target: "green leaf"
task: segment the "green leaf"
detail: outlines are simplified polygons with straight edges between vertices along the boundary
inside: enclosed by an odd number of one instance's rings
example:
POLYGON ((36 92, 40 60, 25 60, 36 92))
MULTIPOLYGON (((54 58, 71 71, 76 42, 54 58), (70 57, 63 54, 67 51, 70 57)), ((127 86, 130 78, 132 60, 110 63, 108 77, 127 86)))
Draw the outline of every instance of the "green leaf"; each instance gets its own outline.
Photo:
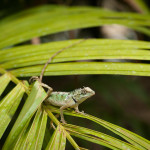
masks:
POLYGON ((6 73, 0 77, 0 86, 1 84, 0 91, 0 95, 1 95, 7 86, 10 81, 11 80, 9 75, 6 73))
POLYGON ((109 11, 98 8, 90 7, 76 7, 54 6, 43 6, 41 7, 35 8, 32 10, 28 10, 10 17, 4 19, 0 25, 0 30, 1 34, 0 39, 1 43, 0 44, 0 48, 2 48, 28 40, 34 37, 43 36, 45 35, 73 29, 91 27, 104 25, 109 24, 120 24, 138 30, 139 27, 150 26, 149 15, 144 15, 132 13, 125 13, 109 11), (40 21, 38 20, 42 20, 42 22, 40 21))
MULTIPOLYGON (((150 60, 150 51, 146 50, 150 48, 150 42, 139 41, 123 40, 118 40, 98 39, 88 39, 71 47, 66 49, 56 56, 52 61, 52 63, 57 62, 64 62, 82 60, 109 59, 113 59, 144 60, 150 60)), ((1 58, 0 62, 2 63, 1 66, 2 67, 6 69, 12 69, 20 67, 25 67, 34 65, 45 64, 50 57, 54 54, 61 49, 73 44, 74 44, 81 41, 79 40, 66 40, 68 41, 54 42, 48 43, 46 44, 26 46, 22 46, 5 50, 6 51, 0 51, 1 58), (8 54, 9 52, 9 56, 8 58, 8 54)))
POLYGON ((58 125, 57 128, 53 134, 47 146, 46 150, 54 150, 52 149, 59 150, 65 150, 66 140, 66 135, 62 128, 60 128, 62 127, 58 125))
MULTIPOLYGON (((77 114, 73 112, 65 111, 65 113, 70 115, 89 119, 95 122, 120 136, 130 143, 118 140, 102 133, 81 127, 68 125, 65 129, 51 112, 52 111, 59 113, 59 109, 54 109, 48 110, 47 106, 40 110, 41 104, 46 96, 45 91, 37 81, 33 86, 31 92, 31 94, 27 86, 20 81, 14 76, 23 77, 37 75, 39 75, 46 61, 57 51, 77 41, 75 40, 70 40, 68 41, 56 42, 34 46, 36 45, 20 46, 3 50, 0 50, 1 59, 0 60, 0 73, 5 75, 0 77, 0 86, 1 84, 0 95, 4 91, 10 80, 18 85, 4 98, 0 104, 0 110, 1 114, 0 119, 0 134, 3 134, 19 104, 21 97, 21 91, 30 93, 17 119, 3 147, 4 150, 11 149, 41 149, 47 120, 47 114, 57 126, 57 128, 47 146, 47 149, 65 149, 66 139, 67 138, 74 148, 79 150, 79 147, 70 135, 68 131, 73 135, 86 140, 106 146, 110 148, 119 149, 126 149, 127 147, 131 149, 141 149, 139 150, 149 149, 150 145, 149 141, 125 129, 108 122, 86 114, 86 115, 77 114), (31 119, 39 107, 34 120, 31 119), (6 69, 12 72, 7 73, 6 69)), ((48 6, 48 5, 27 10, 5 18, 0 23, 0 49, 2 49, 33 38, 63 31, 80 28, 92 27, 109 24, 118 24, 123 25, 141 32, 150 35, 150 14, 145 15, 132 13, 124 13, 109 11, 92 7, 80 7, 48 6)), ((91 60, 112 59, 148 60, 150 60, 150 46, 149 42, 138 41, 110 40, 96 40, 90 39, 77 45, 64 50, 64 51, 54 58, 52 62, 47 68, 45 75, 63 75, 86 74, 113 74, 150 76, 150 68, 149 64, 135 63, 129 63, 91 62, 91 60), (87 60, 87 62, 78 62, 81 60, 87 60)))
POLYGON ((42 111, 42 112, 39 122, 36 132, 36 134, 33 141, 32 142, 32 148, 31 149, 41 150, 44 138, 45 131, 44 133, 45 129, 46 130, 47 116, 46 112, 43 110, 42 111))
POLYGON ((19 137, 17 139, 16 143, 14 147, 15 150, 26 149, 37 149, 41 150, 42 145, 45 132, 44 132, 45 130, 47 118, 47 116, 45 112, 46 111, 41 111, 41 109, 40 107, 36 113, 36 115, 32 124, 29 122, 25 125, 23 129, 19 135, 19 137))
POLYGON ((58 126, 61 126, 61 129, 64 130, 65 133, 68 140, 74 148, 76 150, 80 150, 80 148, 74 140, 67 131, 66 132, 64 128, 57 119, 52 113, 50 109, 47 107, 46 108, 43 104, 43 107, 46 111, 51 120, 58 126))
POLYGON ((4 150, 12 148, 14 143, 17 139, 22 130, 27 123, 31 118, 35 112, 41 104, 46 96, 46 92, 45 94, 44 90, 38 82, 37 80, 34 84, 30 94, 25 103, 23 108, 22 109, 22 110, 19 115, 19 116, 16 121, 5 143, 3 148, 4 150))
POLYGON ((54 129, 50 128, 50 126, 49 122, 50 124, 49 120, 47 120, 48 124, 47 122, 47 126, 45 130, 47 130, 45 132, 44 139, 42 147, 42 149, 46 149, 47 146, 49 142, 49 140, 52 135, 52 130, 54 129))
POLYGON ((88 115, 87 114, 87 118, 99 124, 108 129, 117 134, 129 142, 137 147, 137 148, 145 150, 146 149, 150 147, 150 141, 149 141, 134 133, 118 126, 110 123, 98 118, 88 115))
MULTIPOLYGON (((150 147, 150 141, 149 141, 146 139, 130 131, 118 126, 108 122, 96 117, 86 114, 78 114, 74 112, 71 113, 70 111, 64 110, 64 114, 68 115, 75 116, 88 119, 99 124, 104 127, 108 129, 116 134, 120 136, 126 140, 130 143, 133 144, 133 145, 141 150, 149 149, 150 147)), ((49 108, 53 112, 59 113, 59 109, 55 107, 48 105, 44 107, 48 108, 47 109, 49 108)))
POLYGON ((115 138, 100 132, 89 129, 83 127, 67 124, 66 123, 65 128, 66 130, 70 132, 70 134, 77 137, 94 143, 105 146, 112 149, 120 149, 124 150, 129 149, 133 150, 137 149, 137 148, 130 144, 123 141, 119 140, 115 138))
POLYGON ((30 127, 30 119, 24 126, 18 137, 18 139, 17 137, 14 144, 13 142, 13 146, 12 146, 14 150, 19 150, 23 147, 21 146, 25 144, 24 143, 28 135, 28 134, 30 127))
POLYGON ((43 131, 47 132, 45 131, 46 129, 47 117, 47 113, 43 110, 42 114, 41 118, 42 117, 40 121, 39 132, 37 132, 37 139, 35 144, 37 144, 33 147, 36 149, 40 149, 39 150, 43 147, 42 146, 44 138, 44 134, 45 134, 43 131))
POLYGON ((6 95, 6 97, 1 100, 0 105, 0 138, 1 138, 5 130, 9 124, 13 116, 17 109, 20 102, 25 91, 23 87, 22 88, 21 84, 18 84, 13 90, 6 95))
POLYGON ((134 145, 138 148, 142 150, 143 148, 143 150, 148 149, 150 148, 150 141, 149 141, 146 139, 130 131, 118 126, 103 120, 99 118, 97 118, 93 116, 89 115, 85 115, 85 118, 89 119, 99 124, 108 129, 117 134, 129 142, 134 145))
MULTIPOLYGON (((45 72, 45 75, 50 75, 48 76, 57 75, 72 75, 91 74, 113 74, 128 75, 132 75, 137 76, 135 75, 142 76, 150 76, 150 66, 149 64, 135 63, 125 63, 113 62, 115 63, 107 62, 72 62, 70 63, 66 63, 50 64, 47 68, 45 72)), ((44 66, 41 65, 33 67, 28 67, 17 69, 10 72, 16 76, 21 77, 37 76, 40 74, 43 67, 44 66)))
POLYGON ((27 136, 24 141, 21 147, 19 148, 23 150, 29 149, 32 149, 41 150, 42 145, 45 131, 46 124, 47 118, 47 116, 45 112, 42 112, 41 108, 39 108, 34 119, 31 127, 27 135, 27 136))
MULTIPOLYGON (((76 61, 80 60, 105 59, 123 59, 150 60, 150 52, 147 50, 150 46, 149 42, 140 41, 118 40, 106 40, 94 39, 90 39, 82 42, 72 47, 65 50, 53 59, 53 63, 48 66, 46 70, 45 75, 63 75, 86 74, 114 74, 131 75, 146 76, 150 76, 150 70, 149 64, 135 63, 124 63, 120 62, 115 63, 107 62, 79 62, 61 63, 61 62, 76 61), (54 62, 60 62, 55 64, 54 62)), ((23 46, 16 48, 9 49, 4 51, 0 51, 0 53, 3 57, 1 66, 10 69, 14 69, 11 72, 13 75, 22 77, 39 75, 43 67, 37 64, 43 64, 55 53, 59 50, 74 43, 79 40, 70 40, 68 41, 58 42, 54 42, 47 44, 43 44, 39 46, 23 46), (8 58, 6 53, 10 53, 10 57, 8 58), (15 69, 16 67, 22 67, 18 69, 15 69), (24 55, 29 51, 28 55, 24 55)))

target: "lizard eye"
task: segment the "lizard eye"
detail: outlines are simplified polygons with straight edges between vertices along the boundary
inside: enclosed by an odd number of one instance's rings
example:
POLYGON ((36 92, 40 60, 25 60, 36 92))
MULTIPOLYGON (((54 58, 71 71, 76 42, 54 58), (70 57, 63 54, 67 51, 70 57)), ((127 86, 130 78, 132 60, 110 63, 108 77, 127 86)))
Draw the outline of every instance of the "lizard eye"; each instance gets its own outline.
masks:
POLYGON ((83 89, 81 93, 83 94, 86 94, 86 91, 84 90, 83 89))

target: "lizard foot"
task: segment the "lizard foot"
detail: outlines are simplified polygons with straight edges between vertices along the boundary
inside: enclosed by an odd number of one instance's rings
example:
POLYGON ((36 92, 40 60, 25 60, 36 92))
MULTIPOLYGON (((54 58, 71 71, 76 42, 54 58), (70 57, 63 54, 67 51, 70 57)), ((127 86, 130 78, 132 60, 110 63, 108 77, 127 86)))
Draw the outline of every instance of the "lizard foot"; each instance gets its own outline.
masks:
POLYGON ((84 115, 85 114, 84 111, 75 110, 76 113, 83 114, 84 115))
POLYGON ((50 129, 51 127, 55 130, 56 129, 55 124, 54 126, 53 122, 50 123, 50 129))
POLYGON ((67 124, 67 122, 63 119, 61 118, 62 125, 63 124, 67 124))

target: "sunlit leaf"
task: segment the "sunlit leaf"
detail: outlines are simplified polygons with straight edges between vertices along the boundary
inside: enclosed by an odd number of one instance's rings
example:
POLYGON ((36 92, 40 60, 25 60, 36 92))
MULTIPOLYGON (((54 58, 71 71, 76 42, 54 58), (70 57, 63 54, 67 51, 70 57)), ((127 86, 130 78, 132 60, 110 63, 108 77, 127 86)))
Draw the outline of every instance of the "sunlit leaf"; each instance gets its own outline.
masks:
POLYGON ((47 120, 46 114, 45 112, 42 112, 43 111, 39 108, 34 119, 29 131, 28 132, 28 133, 21 147, 19 148, 23 150, 30 149, 42 150, 41 149, 42 145, 45 131, 46 123, 46 118, 47 120), (43 114, 43 113, 44 113, 44 117, 43 114))
POLYGON ((10 149, 10 147, 12 148, 15 141, 18 137, 24 127, 31 118, 44 99, 46 96, 46 92, 45 94, 44 90, 38 82, 35 82, 33 86, 32 90, 24 105, 24 107, 23 107, 21 112, 20 112, 19 116, 16 121, 5 143, 3 148, 4 150, 6 149, 10 149))
MULTIPOLYGON (((113 74, 128 75, 132 75, 137 76, 135 75, 142 76, 150 76, 150 66, 149 64, 135 63, 131 63, 109 62, 72 62, 68 63, 65 63, 51 64, 46 68, 45 75, 50 75, 48 76, 57 75, 72 75, 91 74, 113 74)), ((40 65, 38 66, 32 67, 28 67, 12 70, 14 71, 11 71, 13 75, 20 77, 24 77, 35 76, 40 74, 43 67, 44 66, 40 65)))
POLYGON ((150 141, 149 141, 146 139, 128 130, 113 124, 103 120, 99 118, 94 117, 90 115, 85 115, 85 118, 89 119, 99 124, 108 129, 117 134, 129 142, 134 145, 138 148, 143 149, 143 150, 146 149, 150 148, 150 141))
POLYGON ((0 91, 0 95, 1 95, 10 81, 10 77, 7 73, 3 75, 0 77, 0 86, 1 84, 0 91))
POLYGON ((23 87, 22 88, 21 84, 19 84, 10 92, 1 100, 0 107, 0 138, 1 138, 4 132, 12 118, 17 109, 23 95, 25 91, 23 87))
POLYGON ((45 129, 46 130, 47 116, 46 112, 45 112, 43 109, 42 114, 39 121, 37 131, 36 129, 36 134, 33 141, 32 140, 32 145, 31 149, 41 150, 43 142, 45 131, 46 133, 45 129))
POLYGON ((14 142, 12 147, 14 148, 12 149, 18 150, 22 149, 23 146, 26 139, 27 138, 30 127, 30 119, 24 126, 19 135, 16 139, 15 142, 14 142))
POLYGON ((53 134, 47 146, 46 150, 53 150, 51 149, 60 150, 65 150, 66 140, 66 136, 65 132, 61 129, 61 126, 57 126, 57 128, 53 134))
POLYGON ((100 132, 95 131, 93 130, 78 126, 67 124, 65 125, 66 129, 70 132, 70 134, 82 139, 102 145, 108 147, 112 149, 120 149, 124 150, 129 149, 135 149, 137 148, 132 145, 123 141, 119 140, 115 138, 100 132))
MULTIPOLYGON (((84 115, 75 113, 74 111, 70 111, 64 110, 64 114, 85 118, 90 120, 104 127, 123 138, 124 141, 119 140, 103 133, 92 130, 86 128, 73 125, 69 125, 63 126, 52 113, 53 112, 59 113, 59 109, 52 106, 43 105, 42 103, 47 94, 46 93, 38 81, 36 81, 29 92, 28 84, 17 79, 16 77, 26 77, 40 75, 43 66, 51 56, 59 50, 72 44, 79 40, 71 40, 59 42, 54 42, 45 44, 21 46, 13 47, 14 45, 28 40, 33 38, 68 30, 89 27, 94 27, 109 24, 120 24, 140 32, 150 35, 150 14, 123 13, 110 11, 92 7, 71 7, 52 5, 48 5, 26 10, 16 14, 4 18, 0 23, 0 58, 0 74, 3 74, 0 78, 0 96, 11 81, 18 85, 4 97, 0 103, 0 136, 2 137, 19 104, 24 92, 28 93, 26 101, 13 127, 6 140, 3 148, 4 150, 13 149, 17 150, 24 149, 41 149, 46 128, 47 116, 52 120, 57 127, 52 136, 51 135, 47 136, 49 141, 46 149, 65 149, 66 145, 66 137, 75 150, 83 149, 85 148, 80 148, 71 135, 73 135, 79 138, 114 149, 134 149, 145 150, 150 149, 150 141, 149 141, 134 133, 123 128, 103 120, 87 114, 84 115)), ((130 63, 119 62, 115 63, 109 62, 98 62, 105 59, 149 60, 150 60, 150 42, 139 41, 121 40, 88 39, 71 47, 66 49, 54 58, 45 71, 45 75, 63 75, 96 74, 114 74, 127 75, 150 76, 150 65, 147 63, 130 63), (84 62, 79 61, 84 60, 84 62)), ((141 0, 135 0, 143 10, 148 13, 149 11, 141 0)))
POLYGON ((40 6, 42 7, 35 8, 32 10, 28 10, 10 17, 4 19, 0 25, 0 30, 1 34, 0 39, 1 43, 0 44, 0 48, 2 48, 25 41, 34 37, 41 36, 54 33, 73 29, 98 26, 109 24, 119 24, 138 30, 139 27, 150 26, 149 15, 144 15, 132 13, 128 13, 114 12, 98 8, 90 7, 76 7, 54 6, 40 6), (41 21, 38 20, 43 20, 41 21))
MULTIPOLYGON (((53 62, 60 62, 56 64, 53 63, 48 65, 45 75, 64 75, 87 74, 114 74, 131 75, 146 76, 150 76, 149 64, 135 63, 124 63, 120 62, 115 63, 107 62, 81 62, 61 63, 61 62, 72 61, 83 60, 87 60, 97 59, 95 60, 104 59, 123 59, 150 60, 150 54, 149 50, 150 46, 149 42, 140 41, 112 40, 100 40, 92 39, 90 40, 86 40, 70 48, 65 50, 54 58, 53 62)), ((55 42, 48 44, 44 44, 40 46, 25 46, 17 48, 14 48, 3 51, 0 52, 3 57, 1 66, 5 68, 13 69, 12 72, 15 76, 22 76, 20 77, 40 75, 43 66, 37 64, 43 64, 55 53, 62 48, 63 48, 76 42, 74 40, 72 41, 55 42), (29 53, 28 55, 24 55, 28 49, 29 53), (9 53, 11 57, 7 58, 7 53, 9 53), (13 68, 22 67, 18 69, 13 68)))
MULTIPOLYGON (((120 136, 126 140, 130 143, 136 146, 137 148, 145 150, 145 149, 149 149, 150 147, 150 141, 149 141, 146 139, 128 130, 113 124, 96 117, 86 114, 79 114, 65 110, 64 113, 68 115, 80 117, 88 119, 95 122, 108 129, 116 134, 120 136)), ((44 106, 46 107, 50 109, 51 109, 52 112, 56 112, 59 113, 59 109, 55 107, 48 105, 50 106, 44 106)))
POLYGON ((70 135, 64 128, 57 119, 52 113, 50 109, 47 107, 43 106, 43 107, 46 111, 51 120, 58 126, 61 126, 61 128, 65 133, 68 140, 74 148, 74 149, 79 150, 80 150, 80 148, 74 140, 70 135))
POLYGON ((2 63, 1 66, 2 67, 6 69, 12 69, 20 67, 25 67, 34 65, 45 64, 46 61, 55 53, 61 49, 76 43, 81 42, 71 47, 66 49, 56 56, 52 61, 52 63, 57 62, 64 62, 82 60, 90 60, 109 59, 113 59, 144 60, 150 60, 150 51, 147 49, 150 49, 150 43, 148 42, 140 41, 122 40, 92 39, 88 39, 84 41, 80 40, 70 40, 58 42, 53 42, 46 44, 26 46, 22 46, 5 50, 6 51, 0 51, 0 54, 2 57, 0 61, 2 63), (8 54, 9 52, 9 56, 8 58, 8 54))
MULTIPOLYGON (((46 149, 47 146, 49 142, 49 138, 50 139, 52 135, 52 130, 54 129, 50 128, 50 124, 48 124, 47 128, 46 126, 45 136, 44 134, 44 139, 42 147, 42 149, 46 149)), ((49 121, 48 123, 50 123, 49 121)))

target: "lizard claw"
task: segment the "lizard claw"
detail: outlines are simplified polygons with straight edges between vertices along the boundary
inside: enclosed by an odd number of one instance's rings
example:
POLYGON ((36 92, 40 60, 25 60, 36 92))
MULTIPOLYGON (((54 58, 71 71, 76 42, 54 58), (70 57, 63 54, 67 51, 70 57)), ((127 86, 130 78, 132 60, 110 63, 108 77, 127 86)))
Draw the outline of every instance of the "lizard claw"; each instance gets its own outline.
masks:
POLYGON ((82 109, 81 114, 85 114, 83 110, 82 109))
POLYGON ((85 114, 84 111, 75 110, 75 112, 81 114, 85 114))
POLYGON ((67 122, 63 119, 61 119, 62 124, 67 124, 67 122))
POLYGON ((55 130, 56 129, 55 125, 52 123, 54 122, 50 123, 50 129, 51 127, 55 130))

